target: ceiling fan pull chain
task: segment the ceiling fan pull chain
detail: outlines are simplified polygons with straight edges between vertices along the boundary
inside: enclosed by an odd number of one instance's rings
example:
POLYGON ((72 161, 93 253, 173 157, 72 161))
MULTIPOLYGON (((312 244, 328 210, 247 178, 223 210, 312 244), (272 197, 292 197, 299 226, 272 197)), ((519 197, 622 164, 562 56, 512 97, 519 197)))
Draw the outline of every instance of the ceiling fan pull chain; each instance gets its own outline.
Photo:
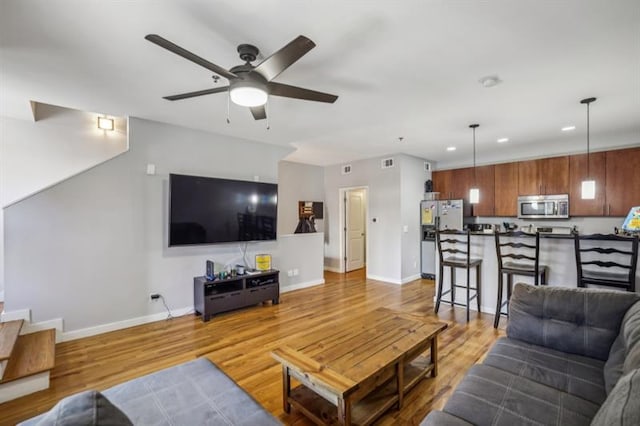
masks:
POLYGON ((227 91, 228 94, 227 99, 227 116, 226 120, 227 124, 230 124, 230 93, 231 92, 227 91))

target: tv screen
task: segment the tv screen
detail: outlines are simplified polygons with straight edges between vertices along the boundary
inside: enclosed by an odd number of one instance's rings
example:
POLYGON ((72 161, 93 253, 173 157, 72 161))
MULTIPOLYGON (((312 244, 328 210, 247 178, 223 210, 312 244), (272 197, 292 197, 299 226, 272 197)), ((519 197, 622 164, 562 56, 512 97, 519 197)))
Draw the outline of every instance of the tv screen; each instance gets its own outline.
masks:
POLYGON ((268 240, 276 240, 277 200, 277 184, 170 174, 169 215, 169 246, 175 246, 268 240))

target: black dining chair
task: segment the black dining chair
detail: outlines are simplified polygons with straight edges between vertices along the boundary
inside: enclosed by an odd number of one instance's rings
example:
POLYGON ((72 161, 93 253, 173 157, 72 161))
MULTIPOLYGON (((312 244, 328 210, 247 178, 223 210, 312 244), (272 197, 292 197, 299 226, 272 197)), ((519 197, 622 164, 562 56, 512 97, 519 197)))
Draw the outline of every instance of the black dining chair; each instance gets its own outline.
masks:
POLYGON ((575 234, 574 239, 577 274, 577 287, 584 287, 593 285, 617 288, 635 292, 636 272, 637 268, 639 236, 625 236, 613 234, 599 234, 581 235, 575 234))
POLYGON ((539 263, 539 255, 540 237, 539 233, 527 233, 520 231, 501 232, 495 232, 495 241, 498 269, 498 282, 496 311, 494 321, 494 328, 498 328, 500 317, 505 314, 508 318, 508 306, 513 287, 513 277, 517 275, 534 277, 534 285, 542 284, 547 285, 548 267, 539 263), (503 303, 504 283, 504 276, 507 275, 507 298, 503 303), (506 305, 506 311, 502 310, 506 305))
POLYGON ((470 315, 469 308, 471 300, 476 299, 478 312, 481 312, 481 271, 482 259, 472 258, 470 254, 470 231, 446 230, 436 231, 436 239, 439 257, 439 266, 438 289, 435 308, 435 313, 438 313, 442 297, 447 294, 450 294, 450 300, 443 302, 452 304, 451 306, 457 305, 466 307, 466 313, 467 321, 470 321, 470 315), (466 290, 466 304, 455 302, 455 295, 456 288, 461 288, 466 290), (466 280, 465 285, 460 285, 456 283, 456 269, 463 269, 466 273, 466 280), (446 266, 450 269, 450 289, 443 293, 444 272, 446 266), (470 281, 470 270, 475 267, 476 279, 476 286, 471 288, 470 281), (470 295, 473 290, 474 294, 470 295))

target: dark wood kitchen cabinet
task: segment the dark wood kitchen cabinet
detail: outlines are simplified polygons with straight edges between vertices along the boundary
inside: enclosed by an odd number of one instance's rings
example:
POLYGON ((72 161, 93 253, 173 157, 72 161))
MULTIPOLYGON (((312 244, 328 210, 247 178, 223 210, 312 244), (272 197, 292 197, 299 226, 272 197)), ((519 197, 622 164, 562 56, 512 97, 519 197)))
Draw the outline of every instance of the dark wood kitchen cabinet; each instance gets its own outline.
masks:
POLYGON ((449 199, 451 195, 451 178, 453 170, 441 170, 439 171, 433 171, 432 174, 433 191, 439 193, 439 199, 449 199))
MULTIPOLYGON (((494 173, 495 167, 494 165, 476 167, 475 175, 476 183, 480 194, 479 203, 472 206, 472 216, 494 216, 495 212, 495 177, 494 173)), ((473 168, 472 170, 472 187, 473 185, 473 168)))
POLYGON ((463 199, 468 202, 468 192, 471 186, 471 180, 473 176, 471 172, 472 168, 463 168, 461 169, 434 171, 432 174, 433 187, 434 192, 439 192, 440 199, 463 199))
POLYGON ((606 202, 605 215, 612 216, 626 216, 632 206, 640 205, 640 148, 633 148, 605 152, 606 171, 605 176, 606 196, 606 202))
POLYGON ((517 216, 518 178, 519 180, 518 163, 504 163, 494 165, 494 177, 495 187, 494 195, 495 199, 494 206, 494 212, 495 216, 501 216, 512 217, 517 216))
POLYGON ((602 216, 606 214, 605 205, 606 207, 606 171, 605 152, 598 152, 589 154, 589 167, 587 167, 587 154, 573 155, 569 157, 570 185, 570 216, 602 216), (582 200, 582 181, 586 180, 588 177, 596 182, 596 189, 595 198, 591 200, 582 200), (586 175, 589 169, 589 176, 586 175))
POLYGON ((556 157, 525 161, 518 162, 518 189, 519 195, 565 194, 569 193, 569 156, 556 157))

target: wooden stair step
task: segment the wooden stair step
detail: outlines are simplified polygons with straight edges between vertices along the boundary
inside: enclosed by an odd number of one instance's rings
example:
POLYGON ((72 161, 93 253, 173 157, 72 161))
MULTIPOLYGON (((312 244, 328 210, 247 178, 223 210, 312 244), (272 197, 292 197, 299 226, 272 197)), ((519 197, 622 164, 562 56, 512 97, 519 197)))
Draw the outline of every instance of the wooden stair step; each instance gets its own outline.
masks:
POLYGON ((55 361, 55 329, 49 329, 19 336, 12 355, 8 362, 4 373, 4 377, 0 380, 0 384, 12 381, 21 378, 26 377, 52 369, 55 361))
POLYGON ((14 349, 14 346, 18 338, 20 330, 23 324, 23 320, 14 320, 16 321, 11 321, 0 323, 0 361, 9 359, 14 349))

